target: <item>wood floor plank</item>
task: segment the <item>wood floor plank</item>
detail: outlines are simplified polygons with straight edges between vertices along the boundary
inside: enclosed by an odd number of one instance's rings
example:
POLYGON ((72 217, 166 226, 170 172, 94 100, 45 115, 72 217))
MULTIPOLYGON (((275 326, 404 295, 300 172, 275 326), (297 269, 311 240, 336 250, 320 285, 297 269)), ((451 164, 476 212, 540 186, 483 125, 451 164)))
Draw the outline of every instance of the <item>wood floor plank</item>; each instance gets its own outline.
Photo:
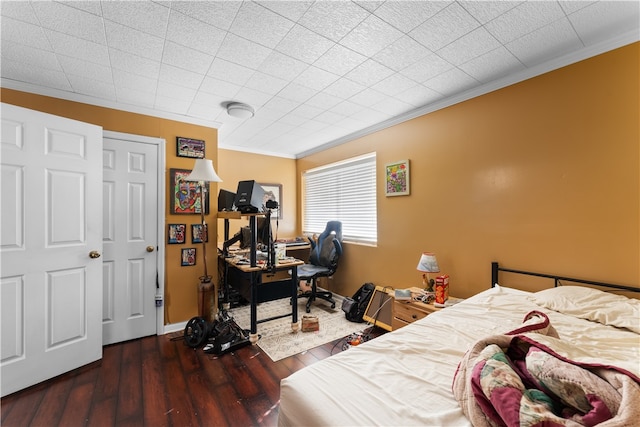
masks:
POLYGON ((67 375, 58 378, 56 381, 52 381, 50 386, 45 389, 43 397, 31 421, 33 425, 55 425, 59 424, 67 400, 74 384, 74 379, 71 375, 67 375))

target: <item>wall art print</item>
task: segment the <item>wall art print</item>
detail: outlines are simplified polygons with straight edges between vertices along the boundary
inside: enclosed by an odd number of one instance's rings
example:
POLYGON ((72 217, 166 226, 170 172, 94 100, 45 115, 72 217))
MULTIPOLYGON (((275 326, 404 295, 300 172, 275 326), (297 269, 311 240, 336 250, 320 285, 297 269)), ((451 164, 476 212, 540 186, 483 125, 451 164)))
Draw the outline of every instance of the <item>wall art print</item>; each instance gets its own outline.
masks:
POLYGON ((386 196, 393 196, 410 195, 410 179, 409 160, 396 161, 398 162, 390 163, 385 165, 385 182, 386 186, 385 191, 386 196))
POLYGON ((168 244, 178 244, 185 243, 186 224, 168 224, 168 244))
POLYGON ((192 266, 196 265, 196 248, 186 248, 181 250, 181 266, 192 266))
POLYGON ((282 199, 282 184, 257 183, 262 187, 264 191, 263 205, 266 205, 266 201, 272 200, 278 203, 277 218, 282 219, 283 218, 282 199))
POLYGON ((199 243, 208 242, 207 225, 199 224, 192 224, 192 243, 199 243))
MULTIPOLYGON (((200 214, 201 210, 198 182, 184 180, 190 174, 191 170, 177 169, 170 169, 170 210, 172 214, 200 214)), ((209 214, 209 183, 205 182, 206 196, 204 202, 205 214, 209 214)))
POLYGON ((205 158, 205 141, 196 139, 181 137, 176 138, 177 149, 177 153, 176 153, 178 157, 201 158, 205 158))

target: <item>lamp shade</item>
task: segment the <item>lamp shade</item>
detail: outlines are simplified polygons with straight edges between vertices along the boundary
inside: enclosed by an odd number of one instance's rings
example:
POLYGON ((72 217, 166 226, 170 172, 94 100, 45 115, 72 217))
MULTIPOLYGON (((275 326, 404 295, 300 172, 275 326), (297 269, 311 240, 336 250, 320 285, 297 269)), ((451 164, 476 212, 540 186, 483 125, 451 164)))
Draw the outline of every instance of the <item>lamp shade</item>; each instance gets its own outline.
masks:
POLYGON ((417 266, 417 270, 420 271, 430 273, 436 273, 440 271, 435 254, 427 252, 423 252, 417 266))
POLYGON ((206 159, 196 159, 194 167, 192 171, 185 179, 187 181, 194 181, 217 182, 222 182, 221 178, 217 174, 213 166, 212 160, 206 159))
POLYGON ((254 109, 250 106, 246 104, 237 102, 232 102, 227 105, 227 114, 232 117, 243 119, 247 119, 254 116, 254 109))

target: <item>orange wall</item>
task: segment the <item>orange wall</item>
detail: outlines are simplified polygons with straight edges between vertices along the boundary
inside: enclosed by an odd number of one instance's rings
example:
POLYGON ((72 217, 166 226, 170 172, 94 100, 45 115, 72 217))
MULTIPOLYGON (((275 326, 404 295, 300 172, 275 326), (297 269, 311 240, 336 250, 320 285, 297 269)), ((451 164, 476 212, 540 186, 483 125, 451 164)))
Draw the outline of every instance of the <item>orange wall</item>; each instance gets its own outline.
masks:
MULTIPOLYGON (((297 212, 296 197, 297 192, 296 171, 296 161, 291 159, 247 153, 238 151, 219 149, 218 153, 219 159, 217 172, 223 180, 218 187, 236 193, 239 180, 254 180, 260 183, 282 185, 282 199, 280 205, 283 218, 276 223, 274 214, 272 223, 274 238, 276 234, 276 224, 277 226, 277 238, 295 237, 297 228, 296 217, 297 212)), ((235 220, 230 222, 230 237, 239 230, 241 226, 247 224, 246 220, 235 220)), ((218 239, 221 243, 224 239, 224 220, 218 219, 218 239)))
POLYGON ((378 175, 378 245, 374 248, 347 243, 343 262, 330 287, 342 295, 350 295, 365 281, 384 286, 404 287, 421 285, 420 274, 415 270, 421 251, 435 251, 442 272, 450 275, 451 294, 465 298, 490 286, 490 261, 496 260, 508 267, 635 285, 640 284, 640 223, 639 43, 627 46, 418 118, 299 160, 298 172, 367 152, 377 151, 378 175), (411 196, 386 198, 384 192, 384 164, 406 158, 410 159, 411 196))
MULTIPOLYGON (((182 223, 191 224, 200 222, 199 215, 171 215, 169 207, 169 168, 192 169, 194 159, 176 157, 176 137, 180 136, 206 140, 206 157, 213 160, 217 169, 217 129, 100 107, 1 88, 0 93, 2 102, 102 126, 106 130, 162 138, 166 140, 166 158, 165 183, 167 191, 166 204, 164 215, 166 223, 182 223)), ((188 229, 186 245, 165 245, 165 324, 183 322, 197 314, 197 290, 198 278, 204 274, 201 245, 197 245, 197 254, 196 267, 180 267, 180 253, 182 248, 190 247, 191 233, 188 229)), ((209 272, 216 278, 216 264, 215 260, 216 248, 214 239, 210 239, 207 249, 209 272)), ((212 201, 211 212, 206 218, 214 237, 216 232, 215 213, 217 209, 216 201, 212 201)), ((217 187, 214 183, 211 187, 211 194, 217 195, 217 187)))

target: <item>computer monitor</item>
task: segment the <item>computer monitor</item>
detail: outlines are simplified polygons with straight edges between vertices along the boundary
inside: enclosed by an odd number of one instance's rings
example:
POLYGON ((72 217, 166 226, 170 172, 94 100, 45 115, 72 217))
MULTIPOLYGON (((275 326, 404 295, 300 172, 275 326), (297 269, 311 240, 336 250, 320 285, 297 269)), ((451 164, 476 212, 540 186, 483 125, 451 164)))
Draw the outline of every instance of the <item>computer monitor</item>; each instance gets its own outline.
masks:
POLYGON ((238 184, 235 200, 234 202, 237 209, 243 213, 256 213, 264 211, 264 189, 252 179, 248 181, 240 181, 238 184))
POLYGON ((227 190, 220 189, 218 197, 218 212, 227 211, 235 211, 235 204, 234 202, 237 194, 227 190))

